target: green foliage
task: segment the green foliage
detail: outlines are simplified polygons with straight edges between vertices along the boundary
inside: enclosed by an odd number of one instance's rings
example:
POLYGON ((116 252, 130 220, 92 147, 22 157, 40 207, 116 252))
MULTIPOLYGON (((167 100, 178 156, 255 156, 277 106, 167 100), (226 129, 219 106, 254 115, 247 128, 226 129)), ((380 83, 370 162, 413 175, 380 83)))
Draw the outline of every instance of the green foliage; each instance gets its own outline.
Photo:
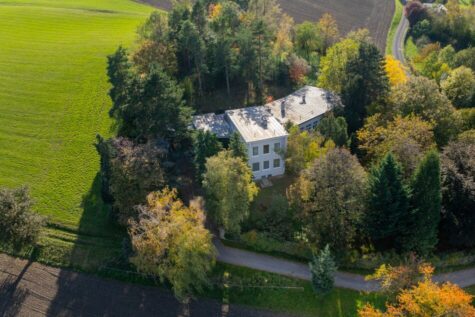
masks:
POLYGON ((238 157, 233 157, 230 151, 221 151, 218 155, 208 158, 206 165, 206 171, 203 177, 203 187, 205 191, 206 203, 207 210, 218 225, 223 226, 230 234, 239 234, 241 222, 248 217, 250 204, 257 194, 258 189, 252 180, 252 173, 248 164, 238 157))
POLYGON ((428 152, 417 168, 410 183, 411 194, 410 201, 410 213, 405 220, 406 222, 404 244, 404 249, 410 251, 415 251, 417 254, 425 256, 433 251, 438 242, 438 229, 440 220, 441 208, 441 192, 440 169, 439 154, 434 150, 428 152))
POLYGON ((330 292, 333 288, 334 284, 334 275, 337 269, 335 262, 331 254, 330 249, 328 244, 326 247, 316 254, 314 254, 313 258, 309 265, 312 276, 312 284, 314 291, 318 294, 326 294, 330 292))
POLYGON ((402 172, 400 166, 391 153, 388 153, 381 161, 378 165, 372 168, 369 175, 369 193, 367 210, 364 223, 367 232, 378 249, 385 249, 395 247, 400 251, 402 248, 401 234, 405 228, 402 228, 404 220, 409 216, 409 208, 408 191, 403 182, 402 172))
POLYGON ((321 50, 323 45, 321 36, 320 36, 317 24, 307 21, 302 23, 295 26, 295 47, 299 55, 309 60, 312 53, 316 53, 318 49, 321 50))
POLYGON ((475 171, 475 167, 473 157, 475 157, 475 135, 474 130, 470 130, 459 136, 458 140, 450 142, 444 150, 442 156, 442 182, 443 186, 442 193, 443 214, 442 235, 451 245, 459 247, 473 247, 475 244, 475 232, 473 229, 475 225, 475 182, 473 178, 475 171))
POLYGON ((357 237, 357 230, 366 207, 365 200, 367 185, 365 172, 355 156, 351 155, 347 149, 337 148, 329 151, 326 155, 316 159, 308 169, 303 172, 298 180, 289 190, 293 210, 299 215, 303 225, 305 234, 310 245, 321 249, 328 244, 340 256, 354 247, 357 237))
POLYGON ((208 131, 198 130, 194 135, 193 143, 194 153, 194 160, 195 168, 198 180, 202 181, 202 174, 206 171, 205 166, 206 160, 210 157, 215 155, 222 150, 222 145, 216 136, 216 135, 208 131))
POLYGON ((131 79, 130 68, 131 66, 128 60, 127 50, 120 45, 114 54, 107 56, 108 62, 107 73, 109 80, 112 86, 109 92, 109 95, 113 103, 112 107, 109 112, 110 116, 120 120, 117 116, 119 115, 120 107, 126 102, 127 98, 127 91, 129 83, 131 79))
POLYGON ((31 210, 32 203, 29 192, 28 187, 19 187, 21 188, 14 189, 0 188, 0 242, 13 246, 13 248, 18 250, 26 246, 35 244, 38 240, 40 232, 45 223, 45 219, 31 210))
POLYGON ((184 300, 198 292, 202 292, 204 287, 209 284, 208 275, 215 263, 215 251, 212 241, 212 235, 204 226, 205 215, 202 209, 196 206, 187 207, 178 199, 176 190, 170 190, 166 187, 163 191, 150 193, 147 198, 147 205, 139 206, 137 217, 129 222, 129 233, 135 254, 130 259, 141 273, 160 277, 162 281, 166 280, 170 282, 176 297, 180 300, 184 300))
POLYGON ((248 151, 246 147, 246 145, 242 140, 240 135, 236 132, 231 135, 229 143, 229 151, 230 149, 232 155, 235 157, 241 158, 243 161, 247 162, 248 160, 248 151))
POLYGON ((442 90, 455 107, 459 108, 464 107, 475 107, 475 74, 471 69, 464 66, 460 66, 462 67, 457 68, 450 72, 449 76, 441 82, 441 86, 442 90))
POLYGON ((320 121, 317 127, 317 131, 328 140, 329 138, 334 142, 336 146, 344 146, 348 144, 348 131, 347 133, 348 126, 344 117, 337 117, 335 118, 333 114, 329 114, 331 115, 327 116, 320 121))
POLYGON ((411 29, 411 33, 414 39, 417 39, 421 37, 421 36, 428 35, 431 29, 430 21, 428 19, 424 19, 422 20, 417 22, 411 29))

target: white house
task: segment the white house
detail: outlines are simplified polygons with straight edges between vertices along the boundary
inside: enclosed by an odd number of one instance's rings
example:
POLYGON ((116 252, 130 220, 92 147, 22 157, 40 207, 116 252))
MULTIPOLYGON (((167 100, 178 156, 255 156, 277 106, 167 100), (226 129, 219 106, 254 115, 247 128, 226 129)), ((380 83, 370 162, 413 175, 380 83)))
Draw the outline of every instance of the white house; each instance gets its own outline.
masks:
POLYGON ((285 173, 285 165, 283 154, 287 144, 288 133, 284 127, 287 122, 297 125, 303 130, 309 130, 315 128, 322 116, 336 106, 341 105, 341 100, 335 95, 318 87, 307 86, 285 97, 262 106, 258 106, 229 110, 222 114, 209 113, 192 117, 194 128, 212 132, 220 138, 228 138, 234 132, 238 132, 248 149, 249 164, 256 179, 281 175, 285 173))

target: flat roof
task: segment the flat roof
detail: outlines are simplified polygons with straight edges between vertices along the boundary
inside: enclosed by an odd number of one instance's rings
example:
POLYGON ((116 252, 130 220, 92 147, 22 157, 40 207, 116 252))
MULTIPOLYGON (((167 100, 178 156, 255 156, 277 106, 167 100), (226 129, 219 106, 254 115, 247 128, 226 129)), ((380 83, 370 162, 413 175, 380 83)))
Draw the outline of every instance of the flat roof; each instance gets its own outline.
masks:
POLYGON ((288 134, 283 126, 277 120, 267 108, 263 106, 255 106, 253 107, 244 108, 226 111, 226 114, 231 122, 232 122, 243 138, 246 142, 250 142, 273 138, 278 137, 287 136, 288 134))
POLYGON ((228 123, 225 119, 225 115, 223 114, 208 113, 206 114, 193 116, 192 122, 195 129, 199 129, 204 131, 208 131, 213 133, 219 138, 229 138, 231 134, 231 128, 228 123))
POLYGON ((339 97, 329 91, 319 88, 311 86, 306 86, 287 96, 269 103, 264 106, 269 108, 274 117, 282 124, 284 124, 289 121, 298 125, 323 114, 327 112, 337 105, 341 105, 341 101, 339 97))

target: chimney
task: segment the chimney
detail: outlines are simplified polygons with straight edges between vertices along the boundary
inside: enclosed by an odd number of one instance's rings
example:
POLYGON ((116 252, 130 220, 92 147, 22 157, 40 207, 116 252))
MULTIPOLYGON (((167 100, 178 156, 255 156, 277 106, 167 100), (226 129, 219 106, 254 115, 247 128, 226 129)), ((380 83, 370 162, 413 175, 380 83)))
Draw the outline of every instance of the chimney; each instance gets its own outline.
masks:
POLYGON ((284 118, 285 118, 285 100, 282 100, 281 103, 281 110, 280 108, 281 112, 281 117, 284 118))
POLYGON ((306 104, 306 95, 305 92, 302 96, 302 102, 300 103, 305 104, 306 104))

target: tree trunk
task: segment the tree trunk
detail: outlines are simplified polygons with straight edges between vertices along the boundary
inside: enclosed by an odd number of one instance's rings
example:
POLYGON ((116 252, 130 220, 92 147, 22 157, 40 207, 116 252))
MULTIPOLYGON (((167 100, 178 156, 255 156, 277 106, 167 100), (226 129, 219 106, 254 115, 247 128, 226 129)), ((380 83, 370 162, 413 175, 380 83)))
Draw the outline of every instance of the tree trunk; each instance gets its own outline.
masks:
POLYGON ((228 66, 229 65, 225 64, 225 73, 226 81, 227 91, 227 95, 230 96, 230 90, 229 75, 228 66))

